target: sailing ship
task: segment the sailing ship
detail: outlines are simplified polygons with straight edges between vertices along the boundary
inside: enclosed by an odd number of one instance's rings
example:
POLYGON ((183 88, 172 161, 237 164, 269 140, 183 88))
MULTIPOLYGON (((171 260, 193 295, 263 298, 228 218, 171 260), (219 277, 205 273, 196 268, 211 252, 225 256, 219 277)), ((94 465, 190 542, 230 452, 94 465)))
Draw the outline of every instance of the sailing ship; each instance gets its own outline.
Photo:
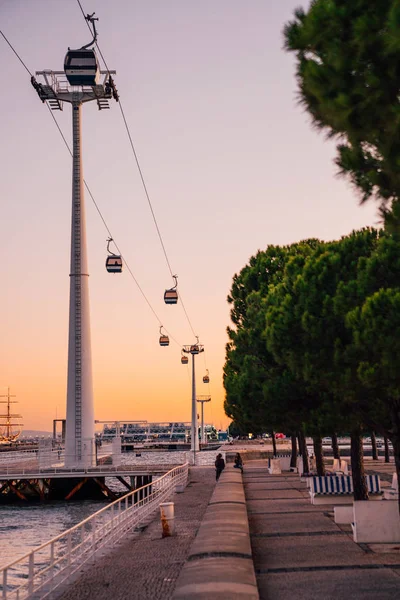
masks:
POLYGON ((22 432, 23 423, 20 422, 22 415, 11 413, 11 404, 18 402, 10 399, 16 396, 10 394, 10 389, 9 387, 6 395, 0 395, 0 398, 6 398, 6 400, 0 400, 0 404, 7 404, 5 414, 0 414, 0 444, 8 443, 16 441, 22 432))

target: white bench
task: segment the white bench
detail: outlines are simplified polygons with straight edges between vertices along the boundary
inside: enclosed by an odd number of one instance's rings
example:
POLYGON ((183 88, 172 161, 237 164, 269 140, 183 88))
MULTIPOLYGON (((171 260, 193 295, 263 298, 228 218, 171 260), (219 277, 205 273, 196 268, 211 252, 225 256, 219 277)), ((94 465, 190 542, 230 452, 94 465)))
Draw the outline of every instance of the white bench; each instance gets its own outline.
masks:
MULTIPOLYGON (((353 502, 352 498, 354 493, 352 477, 347 475, 334 475, 332 476, 315 476, 311 478, 310 488, 309 492, 311 497, 311 503, 315 505, 328 504, 348 504, 353 502)), ((378 475, 367 475, 366 478, 368 492, 371 499, 382 499, 382 492, 380 486, 380 479, 378 475)))
POLYGON ((280 460, 279 458, 275 458, 273 459, 269 459, 268 464, 269 462, 268 471, 271 474, 281 474, 282 471, 281 466, 280 460))
POLYGON ((356 543, 379 543, 400 544, 400 524, 398 508, 398 502, 394 500, 390 500, 377 503, 371 502, 355 501, 353 505, 353 517, 352 522, 353 538, 356 543))
POLYGON ((332 471, 336 473, 336 472, 340 472, 344 474, 344 475, 348 475, 348 464, 346 460, 340 459, 334 459, 333 462, 332 471))
POLYGON ((269 458, 268 461, 268 470, 271 466, 271 460, 274 460, 279 459, 280 463, 280 467, 282 471, 290 471, 290 468, 291 456, 286 454, 277 454, 273 459, 269 458))
POLYGON ((385 501, 386 500, 398 500, 399 489, 398 488, 398 482, 397 473, 395 472, 392 477, 392 483, 390 488, 386 488, 383 492, 385 501))

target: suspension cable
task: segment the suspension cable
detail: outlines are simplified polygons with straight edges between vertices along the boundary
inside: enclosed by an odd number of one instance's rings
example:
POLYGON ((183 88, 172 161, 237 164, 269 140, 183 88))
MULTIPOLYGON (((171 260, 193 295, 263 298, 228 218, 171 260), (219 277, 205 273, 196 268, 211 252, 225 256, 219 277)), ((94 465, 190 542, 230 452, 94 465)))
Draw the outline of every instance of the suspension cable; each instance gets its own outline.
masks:
POLYGON ((11 44, 2 31, 0 29, 0 32, 2 36, 11 49, 13 51, 17 58, 29 74, 31 76, 33 76, 31 72, 11 44))
MULTIPOLYGON (((158 321, 159 325, 163 324, 133 273, 128 263, 122 254, 118 246, 114 241, 116 247, 127 269, 149 307, 152 312, 158 321)), ((112 234, 94 197, 85 179, 84 180, 84 184, 105 227, 110 237, 113 238, 112 234)), ((74 155, 50 107, 45 103, 53 120, 71 157, 74 155)), ((20 62, 24 67, 31 77, 33 77, 33 75, 15 49, 1 30, 0 33, 20 62)), ((180 347, 182 346, 169 332, 166 328, 164 328, 169 337, 180 347)))
MULTIPOLYGON (((152 216, 160 242, 169 271, 172 277, 174 277, 173 271, 168 257, 163 239, 155 214, 147 187, 139 161, 135 147, 122 104, 120 97, 118 101, 122 117, 132 150, 138 170, 142 184, 152 216)), ((194 336, 196 338, 196 334, 186 309, 180 291, 179 293, 179 298, 185 315, 194 336)), ((110 73, 110 70, 97 41, 96 40, 95 44, 98 51, 108 73, 110 73)), ((91 31, 90 27, 80 0, 76 0, 84 18, 89 31, 91 31)))

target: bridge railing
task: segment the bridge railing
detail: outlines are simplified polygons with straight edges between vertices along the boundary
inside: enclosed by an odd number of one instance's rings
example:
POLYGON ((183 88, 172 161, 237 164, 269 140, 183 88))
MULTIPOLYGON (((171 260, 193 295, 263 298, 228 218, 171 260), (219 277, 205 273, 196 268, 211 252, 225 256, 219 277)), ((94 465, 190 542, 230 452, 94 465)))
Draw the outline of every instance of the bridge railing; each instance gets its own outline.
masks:
POLYGON ((10 463, 24 462, 30 460, 35 460, 37 456, 37 449, 31 449, 29 450, 20 450, 4 452, 0 452, 0 465, 6 465, 10 463))
MULTIPOLYGON (((73 475, 85 475, 94 476, 99 475, 112 476, 116 473, 123 473, 136 472, 139 474, 145 474, 150 469, 146 464, 140 465, 128 465, 113 466, 115 465, 103 465, 95 467, 65 467, 63 464, 58 467, 25 467, 9 466, 2 468, 0 465, 0 480, 10 478, 16 479, 26 477, 33 477, 50 478, 54 476, 73 475)), ((159 470, 160 473, 167 468, 172 468, 173 464, 163 465, 159 470)))
POLYGON ((155 481, 129 493, 98 511, 88 518, 42 545, 0 569, 0 597, 4 600, 23 600, 29 598, 46 599, 53 590, 70 578, 88 560, 104 547, 115 544, 130 531, 140 526, 158 508, 159 504, 171 497, 177 486, 186 486, 188 474, 188 462, 171 470, 155 481))

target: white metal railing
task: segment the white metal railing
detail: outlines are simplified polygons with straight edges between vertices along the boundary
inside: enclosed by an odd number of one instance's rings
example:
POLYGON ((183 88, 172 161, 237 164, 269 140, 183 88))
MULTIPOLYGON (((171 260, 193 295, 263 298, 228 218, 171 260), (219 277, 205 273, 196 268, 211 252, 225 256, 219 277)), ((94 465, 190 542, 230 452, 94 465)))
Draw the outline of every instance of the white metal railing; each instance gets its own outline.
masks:
POLYGON ((62 583, 68 580, 77 569, 101 549, 114 544, 130 531, 144 522, 156 510, 160 503, 171 497, 177 486, 186 486, 188 474, 188 463, 173 469, 155 481, 131 492, 103 508, 75 526, 0 569, 0 597, 4 599, 23 600, 29 598, 45 598, 62 583))
POLYGON ((0 464, 6 464, 12 462, 22 462, 33 459, 36 459, 37 455, 37 449, 29 449, 31 450, 26 450, 8 451, 0 452, 0 464))
MULTIPOLYGON (((96 467, 66 467, 62 465, 55 467, 36 467, 38 468, 29 467, 19 468, 15 466, 0 468, 0 479, 7 477, 20 478, 25 476, 38 477, 44 478, 54 476, 60 476, 74 474, 108 474, 111 476, 115 473, 132 473, 141 474, 150 471, 150 474, 154 474, 154 467, 151 465, 131 465, 100 465, 96 467)), ((172 467, 173 463, 168 465, 163 465, 157 472, 165 471, 165 468, 172 467)))

